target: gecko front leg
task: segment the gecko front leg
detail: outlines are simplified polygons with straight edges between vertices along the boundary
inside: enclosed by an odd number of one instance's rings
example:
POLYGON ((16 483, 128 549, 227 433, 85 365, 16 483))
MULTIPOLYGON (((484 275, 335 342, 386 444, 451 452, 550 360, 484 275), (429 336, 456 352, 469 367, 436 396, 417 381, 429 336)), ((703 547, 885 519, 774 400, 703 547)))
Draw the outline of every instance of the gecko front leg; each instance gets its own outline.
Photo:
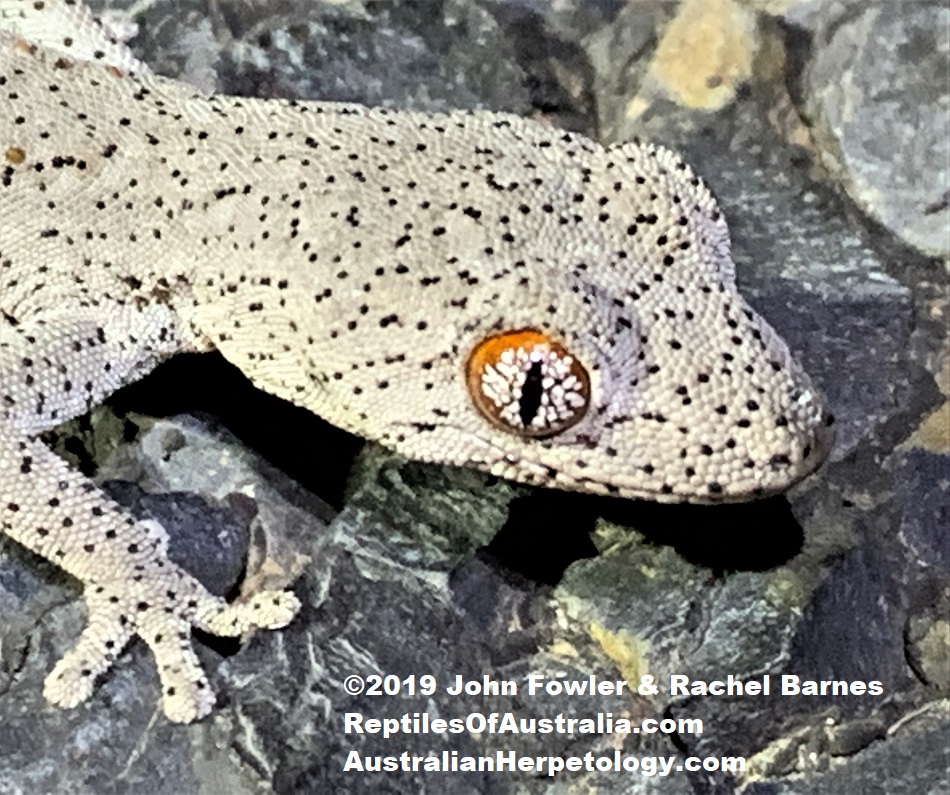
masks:
POLYGON ((137 634, 154 653, 162 685, 163 709, 171 720, 188 723, 208 713, 215 699, 192 646, 191 631, 194 626, 218 636, 239 636, 255 628, 277 628, 288 624, 300 605, 291 592, 265 591, 243 604, 230 604, 208 592, 194 577, 167 559, 165 531, 154 522, 137 521, 86 478, 69 467, 38 440, 37 433, 83 411, 119 386, 141 376, 171 352, 187 349, 171 312, 159 305, 143 311, 122 307, 107 314, 107 324, 85 315, 62 313, 0 327, 0 530, 82 581, 89 620, 76 645, 55 667, 47 679, 44 692, 49 702, 69 708, 90 696, 97 676, 109 668, 125 645, 137 634))

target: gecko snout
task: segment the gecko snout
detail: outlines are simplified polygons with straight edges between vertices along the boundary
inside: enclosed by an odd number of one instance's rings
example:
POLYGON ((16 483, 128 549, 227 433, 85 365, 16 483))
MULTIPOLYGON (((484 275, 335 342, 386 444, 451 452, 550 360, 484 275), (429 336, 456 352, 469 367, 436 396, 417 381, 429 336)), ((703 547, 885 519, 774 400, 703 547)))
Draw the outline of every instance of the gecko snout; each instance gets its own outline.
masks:
POLYGON ((781 481, 779 491, 796 483, 819 468, 829 455, 834 443, 834 417, 820 393, 810 383, 793 390, 790 394, 789 407, 779 419, 789 432, 785 439, 789 451, 773 454, 767 463, 775 478, 781 481))

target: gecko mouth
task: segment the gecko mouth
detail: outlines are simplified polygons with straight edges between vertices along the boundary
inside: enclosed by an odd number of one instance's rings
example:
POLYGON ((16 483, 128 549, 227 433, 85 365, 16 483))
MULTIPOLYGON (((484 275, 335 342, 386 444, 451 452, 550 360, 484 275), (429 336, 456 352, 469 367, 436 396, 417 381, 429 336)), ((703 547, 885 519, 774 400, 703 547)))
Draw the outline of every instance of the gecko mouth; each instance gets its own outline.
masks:
MULTIPOLYGON (((557 444, 545 439, 525 440, 517 449, 506 443, 506 438, 481 435, 460 424, 440 422, 426 425, 426 432, 446 432, 469 441, 461 446, 478 452, 450 462, 434 455, 428 458, 434 463, 449 463, 463 467, 470 467, 507 479, 531 485, 634 499, 644 499, 661 502, 688 502, 700 504, 738 503, 770 497, 784 492, 817 470, 828 456, 834 441, 834 417, 822 407, 810 430, 790 437, 786 447, 765 457, 749 455, 735 477, 716 479, 715 475, 691 469, 666 471, 675 473, 664 478, 659 466, 625 467, 610 457, 610 447, 604 450, 614 468, 609 476, 600 475, 594 460, 581 468, 564 466, 562 462, 590 449, 578 441, 590 438, 579 434, 576 445, 566 441, 560 456, 550 455, 557 444)), ((401 427, 418 430, 417 424, 399 423, 401 427)), ((406 451, 416 458, 426 458, 417 451, 406 451)))

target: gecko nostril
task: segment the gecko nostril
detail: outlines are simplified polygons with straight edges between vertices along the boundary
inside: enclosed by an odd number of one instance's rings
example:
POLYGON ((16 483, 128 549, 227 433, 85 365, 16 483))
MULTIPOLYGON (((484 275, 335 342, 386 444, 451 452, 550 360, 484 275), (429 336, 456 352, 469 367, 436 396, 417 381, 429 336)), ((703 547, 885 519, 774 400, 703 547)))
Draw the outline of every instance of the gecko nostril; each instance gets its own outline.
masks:
POLYGON ((812 448, 811 445, 806 445, 803 449, 803 459, 809 458, 812 452, 812 448))
POLYGON ((824 423, 826 427, 831 427, 835 422, 835 418, 831 412, 827 412, 824 418, 824 423))

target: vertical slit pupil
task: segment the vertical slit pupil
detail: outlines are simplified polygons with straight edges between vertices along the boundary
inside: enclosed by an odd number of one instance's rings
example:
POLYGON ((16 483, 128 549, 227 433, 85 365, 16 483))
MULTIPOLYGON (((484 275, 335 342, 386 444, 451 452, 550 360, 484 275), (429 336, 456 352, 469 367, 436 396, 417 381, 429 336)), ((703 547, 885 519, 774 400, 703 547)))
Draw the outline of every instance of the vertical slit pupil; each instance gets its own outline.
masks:
POLYGON ((541 362, 533 362, 527 372, 522 389, 521 398, 519 402, 519 416, 524 427, 529 427, 540 407, 543 392, 542 381, 542 367, 541 362))

